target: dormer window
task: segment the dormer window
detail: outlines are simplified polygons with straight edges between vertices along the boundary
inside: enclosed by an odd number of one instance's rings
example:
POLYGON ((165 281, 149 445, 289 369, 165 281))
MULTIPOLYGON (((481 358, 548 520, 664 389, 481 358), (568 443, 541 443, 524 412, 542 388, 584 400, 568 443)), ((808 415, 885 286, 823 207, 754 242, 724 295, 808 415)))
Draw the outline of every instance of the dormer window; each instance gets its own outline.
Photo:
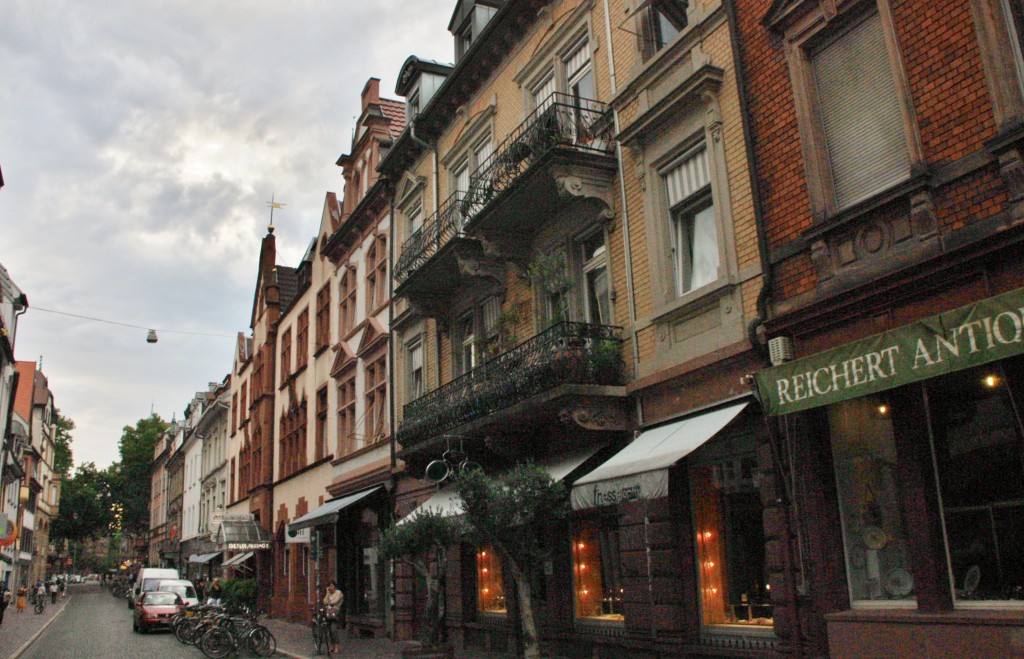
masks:
POLYGON ((417 90, 411 93, 407 99, 407 116, 410 120, 418 115, 420 110, 420 96, 418 88, 417 90))
POLYGON ((491 19, 497 12, 503 1, 493 0, 459 0, 449 26, 449 30, 455 38, 455 58, 457 63, 467 53, 471 45, 491 19))

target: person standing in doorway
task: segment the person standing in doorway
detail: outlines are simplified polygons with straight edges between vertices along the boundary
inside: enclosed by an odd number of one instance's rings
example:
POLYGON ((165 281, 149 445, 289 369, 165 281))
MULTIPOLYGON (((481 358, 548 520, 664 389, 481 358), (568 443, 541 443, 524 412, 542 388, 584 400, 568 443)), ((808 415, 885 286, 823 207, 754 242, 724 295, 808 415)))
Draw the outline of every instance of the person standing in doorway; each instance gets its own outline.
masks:
POLYGON ((342 591, 338 590, 334 581, 329 581, 327 587, 327 591, 323 599, 323 603, 325 607, 326 617, 328 622, 329 640, 333 647, 332 652, 336 653, 340 653, 340 630, 343 625, 342 617, 343 613, 342 609, 344 598, 342 591))

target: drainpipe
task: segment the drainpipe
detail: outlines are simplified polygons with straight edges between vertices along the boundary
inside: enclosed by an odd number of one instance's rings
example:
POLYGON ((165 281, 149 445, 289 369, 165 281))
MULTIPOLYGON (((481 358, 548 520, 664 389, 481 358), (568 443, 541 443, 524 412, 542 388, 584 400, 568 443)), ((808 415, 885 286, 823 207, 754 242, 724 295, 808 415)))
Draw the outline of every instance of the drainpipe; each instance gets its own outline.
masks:
MULTIPOLYGON (((625 257, 627 302, 632 336, 632 354, 634 377, 639 369, 639 355, 637 321, 635 304, 632 260, 624 175, 622 163, 622 146, 620 141, 616 139, 615 144, 621 203, 621 218, 625 257)), ((613 97, 617 94, 617 82, 612 44, 612 35, 608 0, 603 0, 603 7, 605 15, 605 31, 606 51, 610 73, 611 93, 613 97)), ((616 109, 612 108, 615 135, 620 133, 619 115, 616 109)), ((643 426, 642 407, 637 396, 636 403, 638 425, 643 426)))
POLYGON ((769 366, 767 346, 762 340, 763 324, 768 316, 768 301, 770 297, 772 278, 772 270, 764 223, 763 210, 759 180, 756 174, 756 157, 750 120, 749 103, 746 88, 746 73, 740 53, 741 45, 738 38, 738 23, 733 2, 724 2, 730 30, 731 47, 741 112, 741 123, 743 131, 753 203, 759 255, 762 268, 762 287, 758 296, 756 306, 758 317, 752 319, 748 326, 748 338, 759 355, 769 366))
MULTIPOLYGON (((417 115, 410 120, 410 138, 418 145, 432 153, 432 169, 433 207, 432 215, 436 216, 439 206, 439 196, 438 155, 436 148, 417 136, 415 131, 417 115)), ((441 342, 440 333, 436 328, 436 321, 434 335, 437 360, 437 364, 435 376, 436 383, 435 388, 440 388, 441 384, 441 370, 440 366, 441 354, 441 342)))
MULTIPOLYGON (((395 351, 393 338, 394 308, 394 277, 388 276, 388 334, 389 366, 388 372, 389 380, 388 384, 389 392, 389 411, 391 436, 390 447, 390 463, 392 475, 397 464, 395 447, 397 430, 395 375, 395 351)), ((393 272, 395 261, 395 194, 395 189, 390 180, 385 179, 385 184, 390 194, 388 227, 389 235, 388 241, 389 251, 389 273, 393 272)))

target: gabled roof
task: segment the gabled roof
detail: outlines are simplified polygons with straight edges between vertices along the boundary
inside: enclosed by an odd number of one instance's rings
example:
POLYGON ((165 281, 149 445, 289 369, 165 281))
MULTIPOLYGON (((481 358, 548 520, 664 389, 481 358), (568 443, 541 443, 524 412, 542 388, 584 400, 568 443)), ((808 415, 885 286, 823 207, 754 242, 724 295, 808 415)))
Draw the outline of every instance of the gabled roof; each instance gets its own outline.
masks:
POLYGON ((402 131, 404 127, 406 119, 406 108, 403 102, 391 99, 380 98, 380 107, 384 117, 388 121, 390 132, 392 138, 397 137, 402 131))
POLYGON ((337 378, 345 368, 356 361, 356 356, 346 342, 339 343, 339 349, 336 357, 331 369, 331 376, 337 378))
POLYGON ((286 266, 279 266, 275 268, 279 290, 279 300, 282 309, 288 307, 299 291, 299 281, 297 269, 286 266))

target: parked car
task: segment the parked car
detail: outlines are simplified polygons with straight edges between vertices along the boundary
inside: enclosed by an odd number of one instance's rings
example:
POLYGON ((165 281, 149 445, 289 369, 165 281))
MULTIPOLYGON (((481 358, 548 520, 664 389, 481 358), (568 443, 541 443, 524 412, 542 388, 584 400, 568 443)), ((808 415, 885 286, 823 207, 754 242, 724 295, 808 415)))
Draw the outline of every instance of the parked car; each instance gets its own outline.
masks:
POLYGON ((184 602, 176 593, 160 591, 149 591, 143 593, 133 609, 133 632, 144 633, 155 628, 162 627, 169 628, 171 617, 184 608, 184 602))
POLYGON ((191 581, 182 579, 177 579, 173 580, 161 580, 157 582, 156 591, 173 592, 179 595, 187 606, 193 605, 199 603, 198 599, 198 595, 193 583, 191 581))
POLYGON ((156 590, 157 583, 161 580, 179 579, 179 574, 177 570, 168 568, 156 568, 144 567, 139 570, 133 589, 128 598, 128 607, 132 608, 134 604, 140 597, 142 593, 156 590))

